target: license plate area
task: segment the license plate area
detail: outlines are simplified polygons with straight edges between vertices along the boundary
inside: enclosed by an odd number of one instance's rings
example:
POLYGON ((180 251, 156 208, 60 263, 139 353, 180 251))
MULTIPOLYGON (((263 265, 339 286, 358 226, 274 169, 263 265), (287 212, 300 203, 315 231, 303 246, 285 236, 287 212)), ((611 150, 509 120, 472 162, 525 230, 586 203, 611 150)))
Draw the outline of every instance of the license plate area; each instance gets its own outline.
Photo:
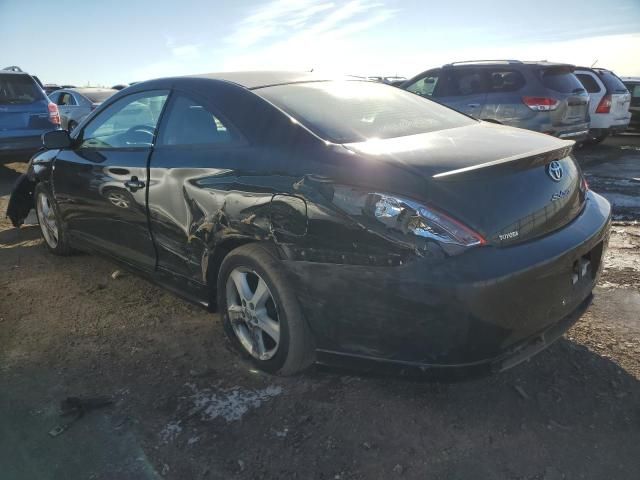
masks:
POLYGON ((572 273, 571 277, 573 286, 585 280, 591 281, 595 279, 599 271, 604 246, 604 242, 600 242, 591 250, 574 261, 572 268, 572 273))

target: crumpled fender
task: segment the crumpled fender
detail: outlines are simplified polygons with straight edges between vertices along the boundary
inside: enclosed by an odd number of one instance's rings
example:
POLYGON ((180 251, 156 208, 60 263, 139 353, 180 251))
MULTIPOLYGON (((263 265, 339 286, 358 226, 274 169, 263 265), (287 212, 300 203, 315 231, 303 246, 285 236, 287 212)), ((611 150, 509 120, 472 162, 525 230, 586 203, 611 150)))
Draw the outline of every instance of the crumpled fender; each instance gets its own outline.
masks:
POLYGON ((20 175, 14 184, 12 190, 7 208, 6 215, 11 221, 14 227, 19 228, 24 222, 30 211, 34 206, 34 193, 37 183, 50 181, 52 168, 57 150, 47 150, 36 153, 29 162, 28 168, 26 173, 20 175))
POLYGON ((6 215, 11 221, 14 227, 19 228, 24 222, 34 204, 34 193, 36 182, 30 180, 27 174, 21 174, 14 184, 7 208, 6 215))

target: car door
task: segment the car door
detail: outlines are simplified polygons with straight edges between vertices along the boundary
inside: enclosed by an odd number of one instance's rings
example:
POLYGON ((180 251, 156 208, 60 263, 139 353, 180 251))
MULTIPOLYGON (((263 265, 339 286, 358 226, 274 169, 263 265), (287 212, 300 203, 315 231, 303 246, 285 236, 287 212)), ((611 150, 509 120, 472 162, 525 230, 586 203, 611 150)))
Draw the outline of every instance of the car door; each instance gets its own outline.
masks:
POLYGON ((522 73, 516 68, 505 66, 488 66, 483 69, 488 78, 488 84, 486 96, 483 107, 478 118, 484 120, 493 120, 502 124, 525 128, 527 127, 527 123, 532 111, 522 102, 523 89, 526 85, 526 80, 522 73))
POLYGON ((55 91, 47 95, 50 101, 56 104, 57 106, 61 91, 55 91))
MULTIPOLYGON (((243 180, 241 171, 250 161, 251 149, 242 135, 217 110, 211 101, 187 92, 174 92, 168 105, 150 163, 149 209, 151 229, 157 250, 159 271, 202 286, 207 280, 202 276, 208 261, 209 250, 207 246, 218 233, 237 230, 236 220, 246 210, 245 217, 250 220, 261 207, 268 208, 272 192, 263 193, 258 183, 252 186, 242 185, 246 181, 259 181, 258 176, 243 180)), ((251 229, 251 223, 246 223, 242 229, 251 229)))
POLYGON ((485 71, 481 68, 463 67, 465 68, 447 68, 442 70, 440 81, 442 84, 442 88, 437 89, 434 96, 437 101, 446 105, 460 112, 474 117, 479 118, 486 99, 487 91, 487 76, 485 71))
POLYGON ((152 270, 155 266, 155 252, 148 228, 146 206, 147 168, 160 115, 169 93, 165 90, 154 90, 127 95, 112 103, 89 121, 75 137, 72 147, 61 151, 57 154, 53 176, 54 191, 62 218, 66 225, 72 240, 81 246, 88 245, 145 270, 152 270))
POLYGON ((77 92, 72 94, 73 97, 76 103, 76 105, 73 109, 69 118, 71 120, 77 125, 92 111, 91 106, 91 102, 87 98, 77 92))
POLYGON ((66 91, 60 92, 56 102, 58 106, 59 113, 61 118, 61 123, 63 128, 67 128, 70 119, 72 119, 75 111, 78 107, 77 103, 74 97, 70 92, 66 91))

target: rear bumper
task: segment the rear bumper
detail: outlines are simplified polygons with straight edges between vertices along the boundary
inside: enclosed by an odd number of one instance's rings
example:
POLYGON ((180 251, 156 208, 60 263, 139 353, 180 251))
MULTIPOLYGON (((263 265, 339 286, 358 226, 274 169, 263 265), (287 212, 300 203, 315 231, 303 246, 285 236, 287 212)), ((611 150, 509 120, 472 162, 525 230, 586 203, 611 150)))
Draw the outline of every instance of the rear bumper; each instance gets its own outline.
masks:
POLYGON ((376 357, 323 350, 318 351, 317 360, 320 364, 366 370, 376 370, 387 369, 391 372, 406 374, 418 373, 422 374, 427 373, 433 374, 440 378, 464 378, 487 375, 502 372, 528 360, 535 355, 548 347, 557 340, 579 320, 591 304, 594 295, 590 294, 576 309, 558 322, 543 330, 516 344, 500 355, 490 360, 471 363, 451 365, 437 365, 403 361, 390 361, 376 357))
POLYGON ((341 356, 356 361, 367 360, 428 368, 463 368, 500 370, 516 364, 544 348, 573 324, 588 304, 600 270, 601 258, 607 245, 611 211, 608 201, 590 191, 585 209, 573 222, 556 232, 533 241, 509 247, 485 247, 473 249, 458 256, 434 262, 421 258, 397 267, 381 267, 332 264, 287 260, 283 262, 293 279, 306 318, 314 334, 320 360, 341 356), (588 260, 592 267, 575 278, 576 265, 588 260))
POLYGON ((628 121, 625 123, 613 125, 607 128, 593 128, 589 130, 589 135, 592 137, 599 137, 605 135, 610 135, 625 132, 629 127, 629 123, 628 121))
POLYGON ((587 123, 582 124, 570 127, 565 127, 556 129, 552 129, 549 133, 559 138, 569 140, 573 140, 577 142, 581 142, 588 138, 589 132, 589 124, 587 123))

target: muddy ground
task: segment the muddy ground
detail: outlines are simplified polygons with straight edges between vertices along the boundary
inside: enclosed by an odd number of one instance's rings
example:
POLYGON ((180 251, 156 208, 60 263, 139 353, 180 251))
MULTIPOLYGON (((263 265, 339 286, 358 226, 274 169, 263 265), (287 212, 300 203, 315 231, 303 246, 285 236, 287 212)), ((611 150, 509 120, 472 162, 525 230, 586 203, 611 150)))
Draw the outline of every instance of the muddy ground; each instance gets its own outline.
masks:
MULTIPOLYGON (((227 348, 218 318, 133 275, 111 278, 116 266, 101 258, 85 255, 59 259, 45 252, 36 225, 14 230, 5 219, 0 220, 0 480, 81 479, 396 479, 640 479, 640 181, 640 141, 640 136, 620 136, 597 147, 581 149, 577 154, 593 189, 605 193, 615 204, 616 219, 602 277, 594 302, 582 320, 546 352, 501 375, 455 383, 437 383, 429 380, 316 368, 295 378, 277 378, 254 371, 227 348), (60 401, 68 397, 110 396, 115 404, 85 414, 56 438, 47 432, 73 418, 59 416, 60 401)), ((0 212, 4 212, 11 183, 24 164, 0 165, 0 212)))

